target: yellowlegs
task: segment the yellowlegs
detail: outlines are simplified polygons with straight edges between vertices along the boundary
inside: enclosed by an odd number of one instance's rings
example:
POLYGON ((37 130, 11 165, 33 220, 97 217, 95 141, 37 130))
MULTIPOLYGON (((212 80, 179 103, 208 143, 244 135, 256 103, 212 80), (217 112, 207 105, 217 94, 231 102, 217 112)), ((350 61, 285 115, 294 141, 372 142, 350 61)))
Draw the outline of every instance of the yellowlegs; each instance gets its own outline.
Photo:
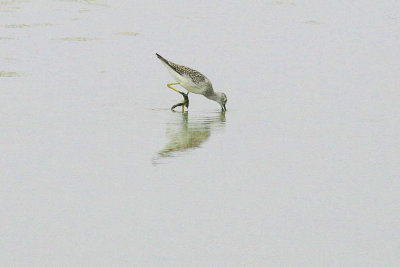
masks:
POLYGON ((178 82, 166 84, 169 88, 181 94, 184 98, 183 102, 177 104, 172 106, 171 110, 178 106, 182 106, 182 112, 184 112, 185 105, 188 109, 189 104, 189 100, 188 96, 189 92, 202 95, 211 100, 215 101, 220 104, 222 111, 226 111, 226 106, 227 98, 225 94, 221 92, 216 92, 214 91, 211 83, 208 78, 199 72, 188 67, 176 64, 164 58, 158 54, 156 54, 161 61, 167 68, 170 73, 174 78, 178 82), (184 93, 173 87, 173 85, 180 85, 188 91, 188 93, 184 93))

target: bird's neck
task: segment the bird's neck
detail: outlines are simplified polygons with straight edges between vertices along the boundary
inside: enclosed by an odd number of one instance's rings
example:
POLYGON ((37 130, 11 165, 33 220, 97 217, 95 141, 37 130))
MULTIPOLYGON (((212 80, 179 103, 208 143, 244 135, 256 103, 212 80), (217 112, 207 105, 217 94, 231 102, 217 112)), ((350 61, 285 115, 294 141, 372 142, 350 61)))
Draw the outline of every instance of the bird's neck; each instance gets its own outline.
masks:
POLYGON ((208 99, 216 101, 219 99, 219 95, 218 92, 214 92, 213 90, 213 92, 207 95, 205 95, 208 99))

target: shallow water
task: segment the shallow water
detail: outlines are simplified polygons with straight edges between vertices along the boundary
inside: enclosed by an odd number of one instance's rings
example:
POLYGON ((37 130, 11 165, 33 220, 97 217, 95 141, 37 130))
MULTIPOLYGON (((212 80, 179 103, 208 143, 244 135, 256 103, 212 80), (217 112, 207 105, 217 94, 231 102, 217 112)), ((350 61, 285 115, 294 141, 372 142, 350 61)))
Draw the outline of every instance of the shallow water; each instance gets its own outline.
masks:
POLYGON ((214 112, 215 114, 202 113, 193 115, 193 112, 190 112, 190 118, 189 116, 189 112, 186 112, 174 115, 172 121, 166 123, 166 132, 168 140, 167 144, 157 154, 153 159, 153 164, 159 164, 162 158, 167 158, 179 156, 184 156, 186 152, 200 148, 202 144, 210 138, 211 134, 218 130, 218 128, 223 128, 225 124, 225 112, 214 112))
POLYGON ((250 4, 227 1, 200 3, 177 0, 175 4, 128 1, 0 1, 0 148, 1 213, 0 228, 1 265, 154 266, 335 266, 398 265, 399 200, 400 98, 398 65, 400 40, 395 33, 400 29, 398 14, 400 7, 397 1, 353 1, 347 4, 330 1, 269 1, 250 4), (195 68, 208 76, 217 90, 228 95, 227 112, 221 114, 218 104, 191 93, 189 112, 171 112, 170 107, 181 100, 181 96, 165 87, 173 80, 155 56, 156 52, 175 62, 195 68))

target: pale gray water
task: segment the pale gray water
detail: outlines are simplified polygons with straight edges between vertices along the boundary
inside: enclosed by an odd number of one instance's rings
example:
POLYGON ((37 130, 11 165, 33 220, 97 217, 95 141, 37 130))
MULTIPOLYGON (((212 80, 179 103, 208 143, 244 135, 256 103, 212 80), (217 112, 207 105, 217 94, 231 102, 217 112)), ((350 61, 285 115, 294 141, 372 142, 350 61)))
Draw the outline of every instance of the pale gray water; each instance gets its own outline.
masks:
POLYGON ((0 198, 0 266, 349 266, 399 266, 400 119, 399 56, 400 5, 398 1, 256 1, 237 3, 233 1, 182 1, 151 3, 147 1, 22 1, 0 0, 0 148, 0 198), (155 56, 155 51, 177 63, 195 68, 210 78, 216 90, 226 92, 228 99, 226 115, 219 112, 219 105, 200 96, 191 95, 189 114, 173 113, 168 109, 182 98, 165 86, 173 80, 155 56))

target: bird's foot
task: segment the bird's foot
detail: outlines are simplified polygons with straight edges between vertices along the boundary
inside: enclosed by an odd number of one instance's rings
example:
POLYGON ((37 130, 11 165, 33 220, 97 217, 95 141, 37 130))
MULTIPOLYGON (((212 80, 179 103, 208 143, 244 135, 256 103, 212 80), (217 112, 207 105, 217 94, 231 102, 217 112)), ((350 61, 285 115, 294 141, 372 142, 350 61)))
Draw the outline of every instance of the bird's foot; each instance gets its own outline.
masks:
POLYGON ((172 106, 171 109, 173 112, 175 108, 179 106, 182 106, 182 114, 184 111, 184 107, 188 108, 189 106, 189 101, 188 94, 190 93, 184 93, 179 91, 179 93, 183 96, 184 100, 180 103, 178 103, 172 106))
POLYGON ((182 109, 184 109, 184 103, 178 103, 176 104, 171 107, 171 111, 174 111, 175 108, 179 106, 182 106, 182 109))
POLYGON ((171 109, 173 111, 175 107, 180 106, 182 106, 182 114, 184 111, 184 107, 186 106, 188 109, 189 105, 189 100, 188 96, 189 92, 188 93, 184 93, 173 87, 171 86, 173 85, 177 85, 181 83, 170 83, 166 86, 173 90, 177 92, 182 95, 184 99, 182 103, 178 103, 178 104, 172 106, 171 109))

